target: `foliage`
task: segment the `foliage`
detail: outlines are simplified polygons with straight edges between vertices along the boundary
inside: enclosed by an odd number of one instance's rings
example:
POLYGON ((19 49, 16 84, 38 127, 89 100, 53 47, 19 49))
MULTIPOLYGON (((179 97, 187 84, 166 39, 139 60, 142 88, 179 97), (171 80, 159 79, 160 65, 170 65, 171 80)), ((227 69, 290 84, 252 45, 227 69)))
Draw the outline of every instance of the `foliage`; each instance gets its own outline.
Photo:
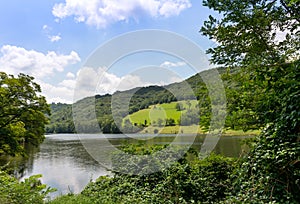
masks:
POLYGON ((261 135, 257 139, 257 141, 249 155, 238 171, 238 175, 236 183, 236 195, 235 199, 245 202, 255 199, 264 202, 271 200, 280 203, 297 203, 300 199, 299 193, 300 189, 300 146, 299 142, 300 120, 300 112, 299 108, 300 100, 300 93, 299 89, 300 83, 295 79, 300 76, 299 61, 285 67, 286 73, 269 87, 269 93, 276 92, 273 99, 280 103, 273 102, 271 107, 276 107, 276 113, 269 114, 268 112, 271 108, 264 112, 265 116, 268 120, 268 125, 261 135), (247 195, 243 192, 248 189, 247 195))
POLYGON ((287 0, 275 1, 268 0, 246 1, 247 0, 240 1, 234 0, 230 1, 206 0, 202 4, 220 13, 222 17, 219 19, 210 15, 209 20, 205 21, 204 25, 201 29, 202 33, 212 39, 214 39, 219 43, 216 47, 208 49, 208 53, 212 55, 212 62, 214 63, 232 66, 233 65, 272 65, 275 63, 281 63, 288 59, 290 60, 299 58, 299 48, 300 44, 299 35, 299 26, 300 6, 299 1, 292 2, 287 0), (276 39, 281 32, 287 33, 284 39, 276 39))
POLYGON ((196 109, 190 109, 188 110, 181 115, 181 118, 180 118, 178 123, 183 126, 195 125, 199 125, 199 118, 200 120, 199 115, 199 111, 196 109))
POLYGON ((0 72, 0 144, 0 154, 7 154, 14 155, 23 152, 23 143, 31 143, 37 145, 41 143, 44 139, 45 125, 48 121, 46 114, 50 114, 49 108, 44 97, 37 94, 42 91, 41 90, 39 85, 34 82, 34 78, 20 73, 17 78, 12 75, 8 75, 4 72, 0 72))
POLYGON ((262 136, 258 137, 256 142, 250 153, 237 171, 233 194, 228 200, 229 203, 238 201, 244 203, 266 203, 270 201, 277 203, 297 203, 300 199, 299 190, 300 192, 300 146, 298 142, 296 142, 297 137, 286 134, 282 135, 278 132, 274 130, 275 126, 270 126, 262 136))
POLYGON ((71 105, 59 103, 55 104, 56 103, 51 103, 53 104, 50 104, 51 113, 50 120, 50 124, 46 125, 46 132, 49 133, 71 133, 75 132, 75 128, 74 126, 72 114, 72 110, 71 105))
POLYGON ((250 154, 241 164, 237 171, 234 193, 229 198, 229 203, 235 202, 242 203, 263 203, 267 202, 278 203, 297 203, 300 199, 299 194, 300 188, 299 184, 300 172, 300 146, 299 142, 300 132, 300 113, 299 106, 300 102, 299 81, 299 61, 300 31, 299 26, 300 6, 299 1, 267 1, 263 0, 253 1, 240 0, 228 1, 206 0, 203 5, 221 13, 220 20, 211 16, 201 29, 202 33, 215 40, 219 43, 216 47, 209 49, 208 53, 212 54, 212 62, 219 64, 231 66, 240 65, 240 70, 230 69, 231 74, 235 75, 229 94, 229 111, 232 121, 240 117, 247 128, 258 127, 266 127, 253 146, 250 154), (278 42, 276 37, 280 31, 286 33, 285 37, 278 42))
MULTIPOLYGON (((198 160, 197 155, 194 151, 190 150, 186 156, 163 171, 150 174, 139 175, 141 176, 127 174, 115 173, 113 177, 105 176, 98 178, 96 182, 91 182, 80 195, 88 197, 95 203, 195 203, 200 202, 211 203, 223 200, 230 189, 230 175, 234 169, 233 160, 216 155, 212 155, 204 160, 198 160)), ((155 153, 165 146, 141 146, 126 146, 123 150, 132 154, 142 155, 155 153)), ((129 168, 131 161, 124 160, 124 164, 129 163, 129 168)), ((144 162, 141 160, 136 162, 140 164, 144 162)), ((131 170, 135 171, 133 165, 131 170)), ((152 168, 151 166, 143 168, 152 168)))
POLYGON ((58 197, 53 200, 52 200, 47 203, 54 204, 91 204, 95 203, 93 198, 79 194, 78 195, 72 194, 66 194, 68 195, 63 195, 58 197))
POLYGON ((0 172, 0 203, 5 204, 30 204, 34 203, 35 204, 44 203, 44 201, 47 197, 49 193, 54 191, 56 190, 49 187, 48 187, 40 182, 39 177, 40 179, 41 175, 35 175, 28 178, 21 182, 19 182, 16 178, 12 177, 1 171, 0 172))

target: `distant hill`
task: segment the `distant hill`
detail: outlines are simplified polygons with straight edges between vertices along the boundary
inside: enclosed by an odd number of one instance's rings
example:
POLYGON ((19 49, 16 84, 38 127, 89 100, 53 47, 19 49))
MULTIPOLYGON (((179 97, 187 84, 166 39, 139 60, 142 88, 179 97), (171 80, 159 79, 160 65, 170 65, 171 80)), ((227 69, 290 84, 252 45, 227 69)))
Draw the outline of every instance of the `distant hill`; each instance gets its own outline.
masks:
MULTIPOLYGON (((73 105, 74 109, 72 113, 72 105, 59 103, 53 103, 50 105, 51 109, 50 123, 46 127, 46 133, 74 133, 75 129, 73 119, 73 112, 79 120, 75 121, 76 127, 80 129, 81 132, 99 132, 99 126, 104 133, 119 133, 120 129, 117 127, 116 123, 120 125, 123 123, 123 119, 128 115, 143 109, 147 108, 151 105, 167 103, 178 101, 193 100, 197 99, 201 101, 202 106, 205 110, 201 115, 207 115, 210 111, 210 107, 207 88, 200 75, 210 74, 213 70, 206 70, 187 79, 181 82, 163 86, 157 86, 139 87, 129 90, 120 92, 118 91, 112 95, 97 95, 93 97, 89 97, 82 99, 74 104, 73 105), (129 104, 125 104, 124 101, 129 101, 129 104), (92 121, 95 120, 95 114, 98 121, 92 121), (112 105, 114 113, 112 114, 112 105), (94 127, 96 123, 98 127, 94 127)), ((227 70, 223 68, 217 68, 220 74, 224 73, 227 70)))

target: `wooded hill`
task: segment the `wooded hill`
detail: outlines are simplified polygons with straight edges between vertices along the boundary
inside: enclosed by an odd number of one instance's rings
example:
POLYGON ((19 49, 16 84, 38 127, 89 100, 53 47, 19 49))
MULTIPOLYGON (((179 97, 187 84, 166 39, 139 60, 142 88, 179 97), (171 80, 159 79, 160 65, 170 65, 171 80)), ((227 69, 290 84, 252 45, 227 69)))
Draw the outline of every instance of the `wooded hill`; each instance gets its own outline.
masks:
MULTIPOLYGON (((73 106, 73 111, 74 109, 76 127, 80 129, 80 132, 85 132, 89 133, 94 132, 99 132, 99 125, 103 133, 118 133, 123 132, 138 131, 139 129, 149 125, 149 124, 124 124, 124 118, 129 115, 140 110, 145 109, 152 105, 168 103, 178 101, 198 100, 199 104, 197 108, 189 110, 184 117, 193 117, 194 122, 190 124, 184 123, 184 125, 191 125, 197 123, 205 127, 210 120, 210 116, 211 108, 210 99, 208 96, 208 90, 202 79, 203 76, 207 76, 216 70, 206 70, 187 79, 181 82, 163 86, 157 86, 139 87, 129 90, 120 92, 118 91, 112 95, 97 95, 93 97, 88 97, 76 102, 73 106), (96 111, 97 122, 95 120, 95 115, 92 113, 96 111), (129 101, 129 105, 123 102, 125 101, 129 101), (112 106, 114 111, 112 115, 112 106), (198 116, 198 120, 194 118, 198 116), (96 123, 98 127, 94 127, 96 123), (123 127, 120 131, 120 126, 123 127), (137 126, 140 128, 133 128, 137 126)), ((47 125, 46 130, 47 133, 72 133, 76 132, 75 129, 71 104, 53 103, 50 105, 51 109, 50 124, 47 125)), ((231 68, 230 74, 225 68, 218 68, 217 70, 220 74, 223 80, 225 87, 227 87, 230 82, 231 76, 234 72, 231 68)), ((227 126, 231 124, 229 117, 228 118, 227 126)), ((236 129, 241 127, 235 126, 236 129)))

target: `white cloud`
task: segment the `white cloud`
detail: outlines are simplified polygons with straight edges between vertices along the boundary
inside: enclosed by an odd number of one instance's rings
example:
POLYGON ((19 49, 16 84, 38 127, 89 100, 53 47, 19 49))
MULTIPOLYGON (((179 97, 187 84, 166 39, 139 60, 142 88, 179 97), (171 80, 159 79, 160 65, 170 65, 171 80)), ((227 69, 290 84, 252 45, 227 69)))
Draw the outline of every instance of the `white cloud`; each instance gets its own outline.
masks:
POLYGON ((163 16, 168 17, 176 15, 179 15, 181 11, 185 10, 185 9, 190 7, 192 5, 187 1, 165 1, 161 6, 159 10, 159 14, 163 16))
POLYGON ((132 75, 128 75, 121 77, 119 77, 114 74, 106 72, 104 68, 98 68, 97 70, 89 67, 83 67, 77 75, 76 86, 75 101, 85 97, 90 96, 97 94, 101 94, 102 95, 107 93, 111 94, 117 91, 117 90, 122 91, 130 89, 139 86, 143 86, 149 84, 144 82, 137 76, 132 75))
POLYGON ((50 51, 46 54, 32 50, 27 50, 23 48, 9 45, 5 45, 0 48, 0 62, 1 66, 0 69, 8 73, 12 74, 25 73, 33 76, 37 78, 42 78, 50 75, 56 72, 61 72, 69 65, 75 64, 79 62, 80 58, 77 53, 73 51, 68 55, 57 54, 56 52, 50 51))
MULTIPOLYGON (((77 87, 74 100, 76 100, 97 94, 112 94, 118 90, 121 91, 128 90, 136 87, 140 87, 152 85, 163 85, 181 80, 179 78, 173 77, 160 81, 153 81, 149 82, 148 78, 143 78, 146 73, 134 73, 123 76, 118 76, 112 73, 106 72, 106 68, 101 68, 95 69, 87 67, 82 68, 76 75, 71 72, 65 73, 65 79, 63 79, 58 83, 55 84, 46 82, 49 76, 55 77, 55 74, 65 71, 67 66, 78 63, 80 59, 77 53, 73 51, 66 55, 59 54, 53 51, 50 51, 46 54, 33 50, 27 50, 23 48, 9 45, 5 45, 0 48, 0 71, 15 75, 21 73, 29 74, 35 77, 35 81, 42 86, 42 95, 44 95, 49 103, 54 102, 72 103, 73 101, 75 87, 77 87)), ((173 66, 183 66, 183 62, 171 63, 166 63, 165 61, 164 65, 173 66)))
POLYGON ((177 76, 172 76, 169 82, 167 83, 169 84, 183 81, 183 79, 177 76))
POLYGON ((185 66, 186 64, 186 63, 182 61, 174 63, 175 62, 166 61, 164 62, 160 65, 160 67, 169 68, 176 67, 185 66))
POLYGON ((49 30, 49 26, 47 25, 43 25, 43 30, 47 30, 45 31, 49 30))
POLYGON ((150 85, 149 82, 144 82, 139 76, 133 75, 126 75, 122 77, 119 77, 113 74, 104 71, 104 69, 99 69, 100 74, 98 75, 100 76, 98 85, 96 91, 101 94, 108 93, 112 94, 118 90, 119 91, 129 90, 130 89, 141 86, 145 86, 150 85))
POLYGON ((59 35, 49 36, 47 37, 49 38, 51 42, 56 42, 60 40, 61 40, 60 33, 59 35))
POLYGON ((32 50, 27 50, 23 48, 9 45, 6 45, 0 48, 0 71, 3 71, 7 73, 16 75, 20 73, 24 73, 35 77, 36 82, 41 85, 42 93, 47 99, 48 102, 58 102, 71 103, 72 101, 76 80, 75 79, 75 75, 70 72, 66 75, 69 79, 64 80, 61 82, 55 85, 47 83, 44 80, 45 77, 53 76, 59 72, 63 72, 67 66, 78 63, 81 60, 77 53, 73 51, 66 55, 58 54, 54 51, 50 51, 46 54, 32 50))
POLYGON ((76 86, 76 91, 74 100, 76 101, 83 98, 88 96, 92 96, 96 94, 100 94, 102 95, 107 93, 111 94, 117 91, 123 91, 131 89, 137 87, 143 87, 153 85, 164 85, 176 82, 183 81, 178 77, 174 76, 166 77, 166 79, 162 81, 150 82, 144 79, 144 75, 138 76, 140 75, 130 74, 120 77, 114 74, 106 72, 104 68, 98 68, 97 70, 89 67, 83 67, 77 75, 76 86))
POLYGON ((73 89, 75 88, 76 82, 73 78, 73 80, 71 79, 66 79, 68 80, 64 80, 58 84, 59 86, 68 88, 73 89))
POLYGON ((87 67, 83 67, 77 74, 77 78, 66 79, 55 85, 50 84, 44 82, 40 80, 37 81, 41 86, 44 95, 49 103, 55 102, 68 103, 70 104, 85 97, 92 96, 99 94, 103 95, 108 93, 111 94, 117 91, 123 91, 131 89, 137 87, 142 87, 152 85, 164 85, 176 82, 182 81, 182 79, 176 76, 172 76, 166 81, 161 81, 154 83, 145 81, 139 76, 131 74, 125 76, 119 77, 114 74, 106 72, 104 68, 100 68, 97 70, 87 67))
POLYGON ((58 3, 54 5, 52 12, 54 16, 61 19, 70 16, 74 16, 75 22, 84 22, 89 25, 95 26, 98 28, 104 28, 110 24, 115 23, 121 21, 127 21, 132 18, 135 19, 139 18, 138 13, 141 14, 141 13, 149 15, 152 17, 156 17, 160 16, 167 17, 179 15, 182 11, 186 9, 191 7, 190 0, 123 0, 65 0, 65 3, 58 3))
POLYGON ((37 83, 40 84, 42 91, 42 96, 43 94, 46 98, 48 103, 52 103, 53 102, 57 103, 59 102, 63 103, 67 103, 71 104, 73 101, 74 89, 74 85, 76 82, 75 80, 71 81, 72 80, 65 80, 58 84, 59 85, 53 85, 48 83, 42 82, 44 81, 37 80, 37 83))
POLYGON ((67 79, 68 78, 75 78, 75 75, 73 73, 69 72, 66 74, 67 79))
POLYGON ((51 42, 56 42, 60 40, 61 40, 61 38, 60 34, 54 35, 52 35, 52 29, 53 31, 52 27, 49 26, 45 24, 45 26, 44 24, 42 28, 43 30, 43 31, 48 38, 51 42))

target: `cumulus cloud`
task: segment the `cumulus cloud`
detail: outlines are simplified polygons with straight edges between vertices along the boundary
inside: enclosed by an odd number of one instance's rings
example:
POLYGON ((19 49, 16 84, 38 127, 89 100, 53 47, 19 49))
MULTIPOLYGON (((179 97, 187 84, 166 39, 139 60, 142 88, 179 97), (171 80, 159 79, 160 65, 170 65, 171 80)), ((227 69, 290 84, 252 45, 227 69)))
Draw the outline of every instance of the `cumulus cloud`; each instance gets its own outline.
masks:
POLYGON ((67 79, 68 78, 75 78, 75 75, 73 73, 69 72, 66 74, 67 79))
POLYGON ((110 24, 115 23, 121 21, 127 21, 132 18, 139 18, 138 14, 146 14, 152 17, 160 17, 158 16, 166 17, 175 16, 180 14, 184 10, 191 7, 190 0, 124 0, 65 0, 65 3, 58 3, 54 5, 52 12, 54 16, 61 19, 70 16, 74 16, 75 22, 84 22, 89 25, 95 26, 98 28, 104 28, 110 24))
POLYGON ((99 69, 100 75, 99 73, 100 78, 96 91, 99 93, 113 93, 117 91, 122 91, 131 89, 136 87, 149 85, 149 82, 145 82, 138 76, 129 74, 121 77, 119 77, 113 74, 106 72, 102 69, 99 69))
POLYGON ((0 63, 1 65, 0 70, 3 70, 8 73, 13 74, 17 74, 21 72, 34 76, 37 78, 42 78, 51 75, 55 72, 61 72, 69 65, 75 64, 79 62, 80 58, 76 52, 72 51, 69 55, 58 54, 54 51, 50 51, 46 54, 32 50, 27 50, 21 47, 13 46, 9 45, 5 45, 0 48, 0 63))
POLYGON ((129 74, 120 77, 112 73, 107 72, 105 68, 100 68, 96 69, 88 67, 83 67, 77 75, 76 83, 76 87, 74 101, 76 101, 85 97, 90 96, 97 94, 103 95, 108 93, 112 94, 117 91, 123 91, 138 87, 143 87, 153 85, 164 85, 169 84, 174 82, 178 82, 182 80, 178 77, 174 76, 165 77, 167 78, 164 80, 154 82, 150 82, 145 79, 143 75, 139 74, 129 74))
MULTIPOLYGON (((73 51, 66 55, 61 54, 51 51, 44 53, 33 50, 27 50, 21 47, 5 45, 0 48, 0 71, 16 75, 20 72, 34 76, 37 83, 41 85, 42 93, 47 99, 48 103, 55 102, 72 103, 72 102, 88 96, 92 96, 96 94, 111 94, 117 91, 122 91, 131 89, 136 87, 140 87, 152 85, 163 85, 179 81, 181 79, 169 75, 160 81, 152 81, 145 77, 144 75, 148 76, 147 72, 133 73, 123 76, 119 76, 115 74, 107 72, 105 67, 96 69, 88 67, 83 68, 75 74, 71 72, 67 72, 64 79, 55 84, 46 82, 49 76, 55 77, 55 74, 59 74, 65 71, 68 66, 80 62, 80 58, 77 53, 73 51)), ((172 63, 170 62, 166 62, 162 65, 171 67, 175 66, 183 66, 183 62, 172 63)))
POLYGON ((64 80, 58 84, 56 85, 55 85, 48 83, 43 82, 45 81, 37 80, 37 83, 40 84, 42 91, 42 96, 43 94, 46 98, 48 103, 52 103, 52 102, 56 103, 60 102, 61 103, 66 103, 70 104, 73 102, 74 88, 74 84, 77 82, 74 80, 64 80))
POLYGON ((159 66, 162 67, 166 68, 179 67, 187 65, 186 64, 186 63, 182 61, 174 63, 175 62, 166 61, 164 62, 159 66))
POLYGON ((50 29, 48 25, 43 25, 43 27, 42 27, 44 31, 48 31, 50 29))
POLYGON ((127 75, 120 77, 114 74, 105 71, 105 68, 100 68, 96 69, 88 67, 83 67, 77 75, 76 84, 76 90, 74 101, 78 100, 85 97, 90 96, 97 94, 112 94, 117 91, 121 91, 128 90, 135 87, 149 85, 147 82, 143 82, 139 76, 131 75, 127 75))
POLYGON ((62 39, 60 35, 61 34, 54 35, 50 34, 52 33, 52 27, 49 26, 45 24, 45 26, 44 24, 42 28, 43 30, 43 31, 51 42, 56 42, 62 39))
MULTIPOLYGON (((42 81, 36 81, 40 84, 43 91, 43 95, 46 96, 48 102, 55 102, 68 103, 70 104, 81 99, 85 97, 92 96, 96 94, 104 95, 105 94, 112 94, 117 91, 123 91, 131 89, 137 87, 142 87, 152 85, 164 85, 176 82, 182 81, 180 77, 173 76, 163 81, 157 81, 156 83, 150 82, 143 80, 141 76, 130 74, 120 77, 114 74, 105 71, 105 68, 100 68, 96 69, 88 67, 83 67, 77 74, 76 79, 74 75, 74 77, 66 79, 55 85, 50 84, 42 81)), ((66 75, 72 74, 71 72, 66 75)))
POLYGON ((51 42, 56 42, 60 40, 61 40, 60 33, 59 35, 49 36, 47 37, 49 38, 51 42))

